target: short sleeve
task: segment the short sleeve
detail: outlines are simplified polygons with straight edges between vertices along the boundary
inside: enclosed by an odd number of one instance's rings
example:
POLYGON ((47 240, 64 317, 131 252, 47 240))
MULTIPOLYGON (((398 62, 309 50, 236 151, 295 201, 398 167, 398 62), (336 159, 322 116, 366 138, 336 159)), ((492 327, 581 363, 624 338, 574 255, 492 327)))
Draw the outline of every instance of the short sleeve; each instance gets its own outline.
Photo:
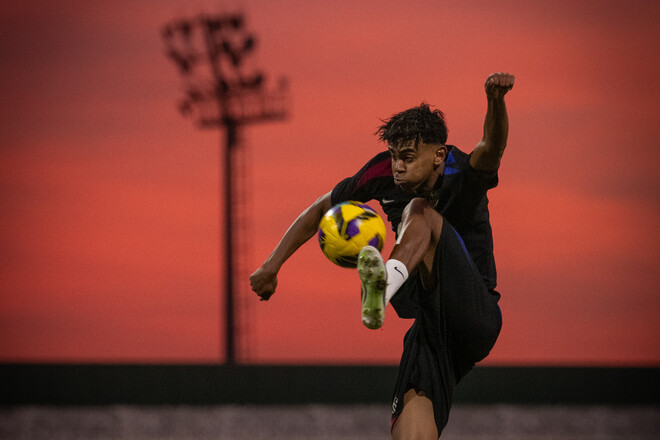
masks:
POLYGON ((383 152, 374 157, 366 164, 354 175, 340 181, 333 189, 331 195, 331 201, 333 205, 348 200, 354 200, 362 202, 367 202, 376 197, 381 179, 389 177, 391 180, 391 164, 389 152, 383 152))

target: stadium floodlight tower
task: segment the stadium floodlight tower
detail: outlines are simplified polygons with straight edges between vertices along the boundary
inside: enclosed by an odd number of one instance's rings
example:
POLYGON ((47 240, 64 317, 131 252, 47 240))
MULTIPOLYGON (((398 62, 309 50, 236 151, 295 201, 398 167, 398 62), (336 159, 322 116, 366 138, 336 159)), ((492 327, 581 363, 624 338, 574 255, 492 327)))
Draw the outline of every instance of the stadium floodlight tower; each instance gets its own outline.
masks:
POLYGON ((175 62, 183 79, 185 94, 178 107, 184 115, 192 117, 200 128, 224 129, 225 141, 221 156, 221 171, 225 178, 220 180, 221 194, 224 190, 224 206, 225 232, 224 239, 225 283, 225 362, 230 365, 236 363, 235 283, 235 232, 234 228, 235 206, 233 183, 233 172, 236 152, 240 143, 239 129, 245 125, 286 119, 288 87, 286 79, 281 78, 275 88, 266 91, 266 76, 250 64, 250 55, 254 54, 257 39, 246 29, 244 15, 239 13, 211 15, 202 14, 190 19, 177 19, 164 26, 162 33, 168 56, 175 62))

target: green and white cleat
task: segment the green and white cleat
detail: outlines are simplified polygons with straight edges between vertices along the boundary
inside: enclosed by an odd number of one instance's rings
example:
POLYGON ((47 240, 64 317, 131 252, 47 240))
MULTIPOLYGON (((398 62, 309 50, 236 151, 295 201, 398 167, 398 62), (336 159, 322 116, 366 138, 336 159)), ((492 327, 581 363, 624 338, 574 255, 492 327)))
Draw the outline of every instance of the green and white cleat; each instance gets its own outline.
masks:
POLYGON ((362 284, 362 321, 365 326, 370 329, 379 329, 383 324, 386 305, 385 298, 385 292, 387 285, 387 274, 383 260, 379 251, 374 246, 365 246, 360 252, 358 257, 357 268, 362 284))

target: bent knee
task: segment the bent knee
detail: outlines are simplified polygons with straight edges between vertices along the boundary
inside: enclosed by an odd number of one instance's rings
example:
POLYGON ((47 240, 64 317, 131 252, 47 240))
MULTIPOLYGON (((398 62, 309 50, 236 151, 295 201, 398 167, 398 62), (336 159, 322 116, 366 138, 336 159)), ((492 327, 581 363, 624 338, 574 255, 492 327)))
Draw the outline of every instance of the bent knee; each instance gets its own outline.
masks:
POLYGON ((402 214, 402 220, 404 221, 413 217, 422 217, 431 225, 442 225, 443 218, 441 214, 435 210, 434 206, 427 200, 420 197, 416 197, 409 202, 402 214))
POLYGON ((420 197, 415 197, 409 202, 404 211, 408 211, 412 213, 418 213, 425 212, 428 210, 430 210, 437 213, 434 208, 434 207, 427 199, 420 197))

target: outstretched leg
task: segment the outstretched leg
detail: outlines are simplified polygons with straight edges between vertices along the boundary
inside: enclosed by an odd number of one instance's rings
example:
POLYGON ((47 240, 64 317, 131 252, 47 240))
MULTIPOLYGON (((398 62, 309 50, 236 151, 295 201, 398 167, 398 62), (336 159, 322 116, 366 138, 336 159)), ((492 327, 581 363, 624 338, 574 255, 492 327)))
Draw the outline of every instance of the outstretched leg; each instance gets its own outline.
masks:
POLYGON ((409 203, 403 213, 399 231, 398 239, 390 255, 390 260, 394 259, 402 263, 410 272, 418 266, 425 281, 430 281, 430 275, 432 271, 434 255, 440 238, 443 222, 442 216, 424 199, 416 198, 409 203))
POLYGON ((431 275, 435 251, 442 229, 443 219, 424 199, 416 198, 409 203, 403 213, 397 242, 386 265, 377 249, 371 246, 367 246, 361 250, 358 259, 358 272, 362 282, 362 320, 364 325, 371 329, 379 329, 383 324, 385 308, 388 302, 407 278, 410 271, 419 265, 422 278, 426 285, 430 286, 433 279, 431 275))

